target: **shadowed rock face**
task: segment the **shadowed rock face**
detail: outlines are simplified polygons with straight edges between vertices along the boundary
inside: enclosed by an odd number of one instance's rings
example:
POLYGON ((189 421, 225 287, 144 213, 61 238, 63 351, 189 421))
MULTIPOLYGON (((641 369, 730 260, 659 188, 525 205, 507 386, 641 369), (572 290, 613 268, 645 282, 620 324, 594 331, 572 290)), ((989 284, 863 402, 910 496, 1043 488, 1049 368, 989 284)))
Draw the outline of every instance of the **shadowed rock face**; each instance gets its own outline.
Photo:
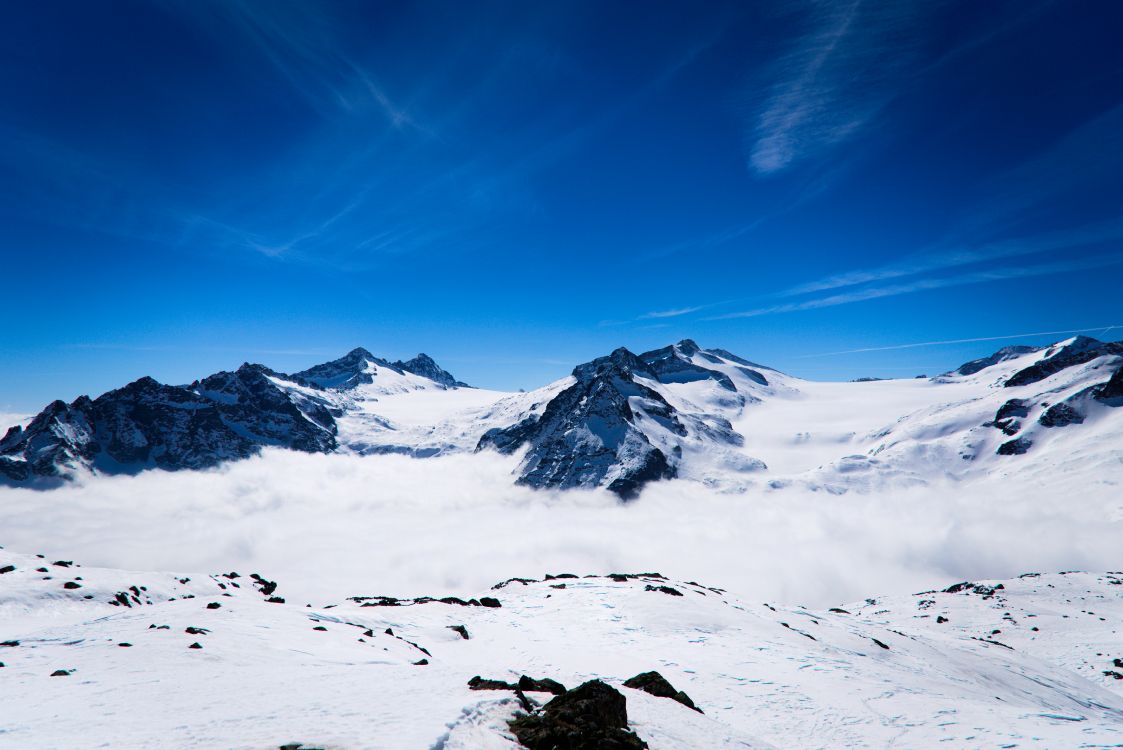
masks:
POLYGON ((635 676, 625 681, 624 686, 631 688, 641 690, 657 697, 668 698, 676 701, 700 713, 703 713, 694 703, 685 692, 677 690, 658 671, 650 671, 635 676))
POLYGON ((440 367, 431 357, 422 353, 409 360, 392 362, 375 356, 360 346, 342 357, 297 373, 290 377, 297 382, 308 382, 320 387, 343 391, 374 382, 374 376, 367 371, 369 362, 398 374, 410 373, 433 381, 448 388, 469 387, 466 383, 456 380, 453 375, 440 367))
POLYGON ((406 361, 397 361, 392 363, 392 367, 427 378, 435 382, 450 388, 471 387, 465 383, 456 380, 454 376, 442 368, 430 357, 424 353, 420 353, 415 357, 406 361))
POLYGON ((1039 351, 1039 347, 1025 346, 1008 346, 997 350, 994 354, 965 363, 951 373, 965 376, 974 374, 986 368, 1004 361, 1032 352, 1039 351))
POLYGON ((1008 441, 1000 445, 996 451, 998 455, 1021 455, 1026 453, 1032 446, 1032 441, 1024 437, 1008 441))
POLYGON ((701 380, 713 380, 721 387, 729 391, 736 391, 734 384, 728 376, 723 373, 693 364, 689 358, 701 351, 694 341, 686 339, 677 344, 641 354, 637 357, 655 377, 661 383, 694 382, 701 380))
POLYGON ((511 730, 521 744, 529 750, 641 750, 648 747, 647 743, 628 730, 626 699, 620 692, 599 680, 592 680, 549 701, 539 713, 519 717, 510 723, 511 730))
POLYGON ((336 448, 334 418, 324 405, 307 399, 299 406, 268 378, 275 373, 261 366, 245 364, 235 372, 218 373, 188 386, 168 386, 147 377, 91 400, 83 396, 68 405, 57 400, 40 413, 25 429, 13 427, 0 443, 0 473, 15 481, 62 477, 81 465, 107 473, 131 473, 147 468, 182 469, 208 468, 226 460, 249 457, 268 444, 308 452, 327 452, 336 448))
POLYGON ((1084 416, 1073 407, 1066 403, 1058 403, 1050 407, 1043 413, 1039 419, 1039 423, 1043 426, 1048 427, 1061 427, 1073 424, 1080 424, 1084 422, 1084 416))
POLYGON ((340 391, 374 381, 367 369, 369 361, 399 373, 412 372, 445 387, 465 387, 424 353, 408 361, 391 364, 358 347, 343 357, 293 375, 281 374, 261 365, 245 364, 233 372, 219 372, 185 386, 163 385, 148 376, 94 399, 83 396, 68 404, 59 400, 49 405, 25 427, 12 427, 0 442, 0 481, 7 483, 33 482, 45 487, 70 477, 76 468, 85 467, 103 473, 134 473, 148 468, 199 469, 254 455, 263 447, 274 446, 305 452, 331 452, 337 448, 337 418, 344 412, 328 390, 340 391))
MULTIPOLYGON (((1045 379, 1067 368, 1087 363, 1104 356, 1123 355, 1123 342, 1103 343, 1091 338, 1082 336, 1076 338, 1072 343, 1059 349, 1040 361, 1015 373, 1004 383, 1004 387, 1013 387, 1035 383, 1045 379)), ((1115 368, 1119 367, 1120 363, 1116 363, 1115 368)))
MULTIPOLYGON (((715 350, 702 350, 691 340, 637 355, 624 348, 576 367, 572 372, 575 383, 554 397, 540 416, 532 416, 510 427, 492 429, 483 435, 476 450, 490 448, 509 454, 529 445, 517 482, 539 488, 605 487, 626 499, 634 496, 648 482, 676 477, 676 460, 688 435, 704 444, 741 445, 744 439, 727 420, 677 411, 651 384, 671 384, 709 381, 717 389, 731 393, 724 400, 742 405, 755 397, 739 394, 733 380, 723 372, 693 363, 694 358, 728 367, 733 355, 718 357, 715 350)), ((768 383, 763 375, 752 370, 745 375, 759 384, 768 383)))
POLYGON ((313 383, 319 387, 345 390, 364 384, 373 383, 373 376, 366 371, 368 361, 395 370, 390 363, 383 359, 376 357, 364 348, 358 347, 342 357, 296 373, 293 377, 313 383))
POLYGON ((628 350, 621 348, 609 355, 579 366, 572 371, 576 382, 553 398, 539 418, 531 417, 511 427, 489 430, 481 439, 477 449, 493 448, 503 453, 511 453, 527 443, 531 445, 518 481, 529 486, 567 488, 606 485, 608 489, 624 497, 631 497, 648 481, 674 477, 674 471, 663 452, 652 444, 645 433, 636 427, 637 409, 633 407, 633 399, 642 406, 643 419, 652 419, 673 434, 686 435, 686 430, 673 408, 655 391, 636 382, 633 376, 638 374, 657 381, 656 374, 628 350))
POLYGON ((1100 401, 1113 406, 1123 406, 1123 367, 1119 367, 1108 381, 1097 388, 1095 398, 1100 401))

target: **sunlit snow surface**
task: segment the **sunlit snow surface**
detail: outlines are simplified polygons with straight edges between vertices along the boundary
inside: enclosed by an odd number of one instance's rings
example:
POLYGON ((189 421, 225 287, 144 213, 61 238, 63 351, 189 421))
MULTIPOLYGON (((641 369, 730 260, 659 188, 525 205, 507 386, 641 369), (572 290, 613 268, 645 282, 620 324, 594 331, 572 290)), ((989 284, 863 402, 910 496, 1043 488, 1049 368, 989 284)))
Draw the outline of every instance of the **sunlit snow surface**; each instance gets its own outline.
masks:
POLYGON ((0 648, 0 748, 171 747, 275 748, 288 741, 329 748, 511 748, 505 725, 518 705, 506 694, 468 691, 468 678, 551 677, 571 686, 596 676, 616 685, 636 673, 656 668, 707 712, 703 715, 623 687, 634 729, 655 748, 1019 747, 1123 747, 1123 681, 1106 674, 1123 654, 1123 587, 1118 574, 1056 571, 1123 569, 1123 411, 1094 403, 1084 424, 1049 430, 1038 423, 1042 400, 1056 403, 1107 377, 1099 359, 1028 386, 1003 388, 1005 378, 1044 355, 1038 351, 961 378, 815 384, 764 369, 769 385, 753 381, 729 362, 713 363, 737 383, 734 395, 710 381, 645 383, 687 417, 678 480, 653 483, 626 505, 604 490, 537 491, 512 484, 521 457, 473 451, 483 432, 539 412, 571 379, 524 394, 441 388, 411 374, 384 373, 338 397, 341 453, 318 456, 268 448, 261 456, 208 471, 83 478, 53 491, 0 488, 0 566, 16 565, 0 577, 0 640, 21 643, 0 648), (1026 456, 994 455, 1005 434, 985 424, 1010 397, 1035 403, 1023 426, 1035 445, 1026 456), (347 596, 498 596, 501 609, 440 604, 363 608, 347 596), (707 415, 724 417, 744 439, 742 446, 701 440, 707 415), (246 577, 252 571, 278 581, 285 603, 268 603, 246 577), (544 572, 602 576, 489 588, 512 575, 541 578, 544 572), (674 580, 616 582, 603 575, 658 570, 674 580), (953 593, 912 594, 965 580, 1007 579, 953 593), (112 606, 107 602, 136 585, 143 604, 112 606), (644 590, 666 582, 685 596, 644 590), (473 637, 466 641, 446 626, 462 624, 473 637), (105 568, 53 566, 60 559, 105 568), (207 577, 236 569, 241 578, 207 577))
POLYGON ((1073 748, 1114 746, 1123 741, 1123 682, 1106 675, 1121 648, 1123 578, 1115 574, 1055 574, 982 584, 959 592, 890 597, 842 606, 843 612, 745 600, 704 584, 662 579, 563 578, 480 591, 502 601, 499 608, 439 603, 365 607, 357 601, 269 603, 248 577, 194 576, 55 566, 50 560, 1 550, 0 564, 17 566, 0 580, 0 629, 9 646, 0 647, 4 701, 0 721, 0 746, 46 748, 115 747, 272 748, 291 741, 332 748, 513 748, 504 723, 517 709, 509 694, 469 691, 465 682, 475 674, 500 679, 549 676, 571 686, 596 676, 615 685, 637 673, 655 668, 694 699, 706 714, 623 687, 633 728, 653 749, 720 748, 957 747, 1073 748), (647 589, 653 585, 674 587, 682 597, 647 589), (464 640, 450 625, 465 625, 471 639, 464 640), (123 591, 131 606, 110 605, 123 591))

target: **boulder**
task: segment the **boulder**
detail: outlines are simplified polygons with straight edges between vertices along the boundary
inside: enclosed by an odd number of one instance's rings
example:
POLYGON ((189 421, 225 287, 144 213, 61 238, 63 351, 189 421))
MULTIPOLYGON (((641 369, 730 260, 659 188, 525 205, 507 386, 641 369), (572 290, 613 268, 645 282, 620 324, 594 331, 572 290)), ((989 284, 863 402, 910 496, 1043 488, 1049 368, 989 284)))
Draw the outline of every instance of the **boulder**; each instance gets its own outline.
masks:
POLYGON ((521 744, 529 750, 641 750, 649 746, 627 728, 626 698, 617 690, 599 680, 591 680, 549 701, 540 712, 521 716, 510 722, 510 729, 521 744))
POLYGON ((685 692, 677 690, 657 671, 649 671, 635 676, 625 681, 624 685, 630 688, 637 689, 658 697, 672 699, 698 712, 703 713, 694 703, 685 692))

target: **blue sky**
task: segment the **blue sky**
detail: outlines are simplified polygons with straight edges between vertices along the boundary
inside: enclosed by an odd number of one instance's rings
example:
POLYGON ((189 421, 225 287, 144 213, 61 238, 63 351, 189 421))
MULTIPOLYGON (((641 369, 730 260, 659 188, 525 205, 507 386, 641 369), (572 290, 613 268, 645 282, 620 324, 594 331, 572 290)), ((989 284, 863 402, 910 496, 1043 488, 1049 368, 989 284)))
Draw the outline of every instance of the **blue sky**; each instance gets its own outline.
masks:
POLYGON ((426 351, 463 380, 498 388, 535 387, 621 344, 640 351, 688 336, 808 378, 931 375, 1011 342, 1045 343, 1082 328, 1094 334, 1123 321, 1118 282, 1123 266, 1123 6, 1108 2, 876 3, 603 3, 28 2, 8 9, 0 33, 0 285, 7 313, 0 329, 0 410, 34 411, 51 399, 98 393, 146 374, 174 384, 253 360, 291 371, 362 345, 391 359, 426 351))

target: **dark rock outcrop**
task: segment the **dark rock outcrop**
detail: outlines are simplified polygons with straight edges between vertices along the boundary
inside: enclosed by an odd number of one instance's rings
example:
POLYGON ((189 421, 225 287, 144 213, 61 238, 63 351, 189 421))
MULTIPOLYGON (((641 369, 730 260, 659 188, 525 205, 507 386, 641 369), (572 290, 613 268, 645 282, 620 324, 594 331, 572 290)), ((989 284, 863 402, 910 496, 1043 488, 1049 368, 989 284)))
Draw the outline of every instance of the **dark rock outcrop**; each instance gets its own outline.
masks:
MULTIPOLYGON (((1046 356, 1036 363, 1017 372, 1004 383, 1004 387, 1015 387, 1039 382, 1067 368, 1087 363, 1104 356, 1123 356, 1123 342, 1104 343, 1089 337, 1079 336, 1066 346, 1050 349, 1046 356)), ((1120 367, 1118 362, 1115 367, 1120 367)))
POLYGON ((617 690, 599 680, 592 680, 549 701, 540 712, 522 716, 510 722, 510 729, 520 743, 529 750, 640 750, 649 746, 628 729, 625 697, 617 690))
POLYGON ((471 387, 466 383, 456 380, 454 376, 442 368, 430 357, 423 352, 410 360, 393 362, 392 366, 404 371, 427 378, 448 388, 471 387))
POLYGON ((1029 401, 1022 399, 1010 399, 997 410, 994 420, 984 425, 998 428, 1008 435, 1014 435, 1020 430, 1021 426, 1020 418, 1028 417, 1029 410, 1029 401))
POLYGON ((519 688, 517 685, 508 682, 497 680, 482 678, 479 674, 470 679, 467 684, 471 690, 506 690, 513 691, 519 688))
POLYGON ((364 384, 373 383, 373 378, 367 371, 367 362, 373 362, 382 366, 391 367, 389 362, 375 356, 362 347, 358 347, 339 358, 296 373, 294 377, 304 381, 313 383, 319 387, 337 390, 346 390, 364 384))
POLYGON ((566 692, 566 688, 561 683, 549 678, 535 679, 523 674, 519 680, 517 686, 518 689, 525 692, 547 692, 556 695, 561 695, 566 692))
POLYGON ((988 356, 967 362, 948 374, 965 376, 974 374, 986 368, 1007 360, 1015 358, 1032 352, 1039 351, 1039 347, 1025 346, 1008 346, 1000 349, 988 356))
POLYGON ((607 485, 608 489, 625 498, 633 496, 649 481, 674 477, 675 471, 667 457, 636 425, 637 419, 649 419, 671 434, 686 435, 686 430, 674 409, 659 393, 634 381, 636 373, 657 380, 655 373, 631 352, 621 347, 610 355, 576 367, 572 373, 576 382, 553 398, 539 417, 530 417, 511 427, 490 430, 481 438, 477 450, 493 448, 502 453, 513 453, 528 442, 531 446, 522 467, 518 483, 540 488, 568 488, 607 485))
POLYGON ((187 386, 168 386, 146 377, 92 400, 84 396, 69 404, 56 400, 24 427, 13 427, 0 442, 0 473, 15 481, 67 477, 80 466, 104 473, 133 473, 147 468, 198 469, 253 455, 265 446, 277 446, 305 452, 328 452, 336 448, 336 424, 324 404, 305 397, 295 397, 270 379, 279 375, 262 366, 246 364, 233 372, 221 372, 187 386))
POLYGON ((703 714, 685 692, 677 690, 657 671, 649 671, 635 676, 625 681, 624 686, 631 688, 641 690, 657 697, 669 698, 703 714))
POLYGON ((676 477, 678 460, 688 439, 706 443, 742 445, 743 439, 726 419, 709 415, 680 413, 651 385, 711 381, 725 403, 739 406, 756 397, 739 394, 734 379, 726 372, 697 362, 733 367, 755 383, 767 385, 767 379, 757 371, 730 362, 746 362, 720 350, 702 350, 690 339, 677 344, 637 355, 623 347, 575 368, 572 373, 575 383, 552 398, 540 415, 531 415, 513 426, 489 430, 480 440, 476 450, 489 448, 508 454, 530 445, 519 471, 519 483, 538 488, 604 487, 626 499, 635 496, 647 482, 676 477))
POLYGON ((431 357, 422 353, 409 360, 392 362, 374 355, 364 348, 359 347, 340 358, 296 373, 293 377, 302 381, 310 382, 320 387, 335 390, 345 391, 360 385, 374 383, 374 376, 368 371, 370 363, 399 374, 409 373, 426 378, 447 388, 470 387, 440 367, 431 357))
POLYGON ((1094 396, 1095 399, 1111 406, 1123 406, 1123 366, 1117 369, 1109 380, 1096 388, 1094 396))
POLYGON ((1062 402, 1050 406, 1040 417, 1038 421, 1043 427, 1061 427, 1074 424, 1080 424, 1084 422, 1084 416, 1077 410, 1067 403, 1062 402))
POLYGON ((1025 437, 1021 437, 1001 444, 995 452, 999 455, 1021 455, 1026 453, 1032 446, 1032 441, 1025 437))

